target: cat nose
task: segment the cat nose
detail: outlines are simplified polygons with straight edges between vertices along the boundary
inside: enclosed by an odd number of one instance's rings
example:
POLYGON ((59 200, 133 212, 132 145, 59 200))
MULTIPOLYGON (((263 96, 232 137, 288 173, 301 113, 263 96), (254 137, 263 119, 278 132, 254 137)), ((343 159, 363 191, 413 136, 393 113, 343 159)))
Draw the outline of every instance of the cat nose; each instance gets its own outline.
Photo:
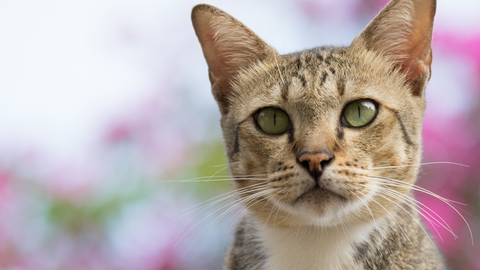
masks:
POLYGON ((301 153, 297 160, 303 167, 307 169, 312 177, 316 180, 320 177, 323 171, 325 166, 329 164, 334 159, 334 155, 328 151, 323 151, 316 153, 301 153))

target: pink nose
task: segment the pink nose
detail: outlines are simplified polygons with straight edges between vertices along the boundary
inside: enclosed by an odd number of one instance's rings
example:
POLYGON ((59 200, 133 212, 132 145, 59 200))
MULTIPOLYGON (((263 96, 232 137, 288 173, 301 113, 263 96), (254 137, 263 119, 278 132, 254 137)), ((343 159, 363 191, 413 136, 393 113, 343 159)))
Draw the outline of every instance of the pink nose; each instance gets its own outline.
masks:
POLYGON ((298 158, 299 163, 303 165, 309 172, 312 177, 316 180, 317 180, 317 178, 321 176, 323 168, 333 159, 333 155, 327 152, 321 152, 317 153, 307 153, 301 154, 298 158))

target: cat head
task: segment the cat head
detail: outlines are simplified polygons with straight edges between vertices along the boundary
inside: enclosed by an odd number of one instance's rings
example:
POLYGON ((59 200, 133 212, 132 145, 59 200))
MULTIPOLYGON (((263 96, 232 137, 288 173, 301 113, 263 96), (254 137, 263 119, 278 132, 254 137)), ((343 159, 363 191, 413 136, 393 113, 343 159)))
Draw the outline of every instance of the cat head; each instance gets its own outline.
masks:
POLYGON ((321 47, 282 56, 236 19, 215 7, 204 4, 198 5, 192 10, 192 21, 208 65, 210 82, 222 116, 221 123, 234 187, 242 202, 260 220, 272 226, 294 226, 302 224, 325 226, 334 226, 343 222, 371 222, 373 218, 380 218, 398 206, 398 202, 410 191, 409 187, 416 179, 418 167, 404 165, 419 164, 421 156, 421 129, 423 113, 425 109, 424 88, 430 77, 432 56, 431 45, 435 0, 392 0, 348 47, 321 47))

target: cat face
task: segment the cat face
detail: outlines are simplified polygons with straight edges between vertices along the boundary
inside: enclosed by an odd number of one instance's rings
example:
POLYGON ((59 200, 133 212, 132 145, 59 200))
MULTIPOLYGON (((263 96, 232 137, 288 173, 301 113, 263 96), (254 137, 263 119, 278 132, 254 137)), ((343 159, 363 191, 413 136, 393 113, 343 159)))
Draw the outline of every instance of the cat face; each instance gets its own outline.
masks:
MULTIPOLYGON (((422 98, 412 96, 403 83, 403 76, 383 67, 381 59, 353 55, 350 48, 332 49, 320 49, 279 57, 276 62, 262 62, 245 73, 238 82, 236 96, 231 101, 229 111, 222 120, 226 144, 231 146, 228 151, 232 175, 241 177, 235 184, 235 188, 240 189, 263 182, 267 183, 258 187, 268 187, 261 198, 270 203, 260 202, 249 207, 266 214, 284 211, 315 223, 326 224, 335 224, 368 205, 378 215, 384 212, 375 200, 384 207, 393 207, 376 194, 382 191, 382 178, 390 178, 410 182, 415 179, 416 169, 407 167, 371 170, 380 167, 419 163, 421 115, 425 106, 422 98), (275 108, 287 113, 290 127, 282 134, 267 134, 258 125, 258 113, 264 108, 275 108), (347 106, 358 100, 369 100, 376 108, 376 114, 372 121, 362 127, 354 127, 345 122, 344 112, 347 106), (242 176, 254 176, 255 180, 245 180, 242 176), (311 164, 319 164, 319 168, 310 168, 311 164), (269 74, 279 74, 272 78, 269 74)), ((404 193, 398 186, 386 188, 404 193)), ((245 198, 251 194, 244 193, 245 198)), ((368 212, 364 214, 371 218, 368 212)))
POLYGON ((431 49, 430 45, 434 8, 433 0, 417 1, 392 1, 349 47, 322 47, 293 54, 281 56, 246 27, 224 12, 208 5, 199 5, 193 10, 192 19, 208 64, 213 93, 218 102, 222 117, 221 123, 234 186, 243 203, 261 221, 273 226, 317 225, 332 226, 349 222, 369 222, 388 214, 410 190, 408 185, 414 182, 418 171, 416 166, 404 166, 419 163, 421 152, 421 122, 425 106, 424 87, 430 76, 431 49))

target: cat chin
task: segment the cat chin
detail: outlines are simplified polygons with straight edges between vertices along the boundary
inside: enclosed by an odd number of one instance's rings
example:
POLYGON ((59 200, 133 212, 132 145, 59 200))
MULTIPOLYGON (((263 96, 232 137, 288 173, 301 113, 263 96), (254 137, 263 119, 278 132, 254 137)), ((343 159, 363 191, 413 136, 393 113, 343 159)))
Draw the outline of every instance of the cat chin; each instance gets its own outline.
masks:
POLYGON ((347 202, 347 199, 336 193, 328 189, 317 186, 315 186, 308 190, 297 198, 293 204, 294 205, 301 203, 305 203, 305 202, 313 204, 315 206, 319 206, 324 208, 323 205, 326 206, 332 202, 335 202, 339 200, 342 202, 347 202))
POLYGON ((299 196, 295 202, 291 204, 288 204, 280 202, 275 202, 276 206, 289 214, 290 218, 295 219, 291 224, 312 225, 310 226, 327 227, 335 226, 347 223, 347 216, 357 209, 358 205, 354 202, 349 201, 335 193, 325 189, 316 187, 299 196))

